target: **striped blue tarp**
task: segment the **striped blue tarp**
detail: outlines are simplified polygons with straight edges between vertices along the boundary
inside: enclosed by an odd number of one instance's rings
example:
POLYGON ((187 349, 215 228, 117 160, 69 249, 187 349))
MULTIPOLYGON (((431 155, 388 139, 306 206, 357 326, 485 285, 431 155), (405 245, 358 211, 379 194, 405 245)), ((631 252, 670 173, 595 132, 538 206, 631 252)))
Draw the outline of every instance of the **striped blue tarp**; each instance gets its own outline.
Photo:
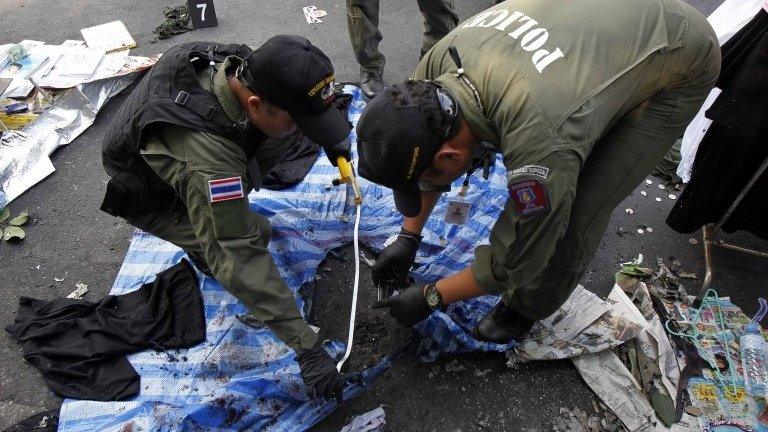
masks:
MULTIPOLYGON (((128 356, 141 378, 141 392, 129 400, 117 402, 65 400, 60 413, 60 431, 257 431, 305 431, 336 408, 336 401, 307 400, 294 353, 265 329, 256 329, 242 323, 235 317, 248 311, 216 281, 199 274, 207 324, 206 342, 189 349, 166 352, 145 351, 128 356)), ((315 279, 318 266, 329 251, 352 241, 354 210, 345 188, 330 185, 339 172, 322 155, 305 180, 290 189, 278 191, 261 190, 248 196, 253 210, 269 218, 273 228, 270 250, 281 273, 290 288, 296 291, 299 304, 303 307, 302 288, 315 279)), ((471 260, 474 247, 487 240, 490 230, 507 199, 505 171, 498 158, 486 182, 479 175, 473 178, 468 199, 473 205, 469 222, 461 226, 447 224, 442 220, 448 199, 442 198, 424 232, 425 237, 417 257, 416 278, 423 281, 433 280, 464 268, 471 260)), ((477 351, 505 351, 511 346, 481 343, 471 338, 471 328, 499 299, 488 296, 451 306, 446 314, 436 313, 418 327, 418 355, 427 362, 444 354, 477 351)), ((184 257, 181 249, 137 230, 111 292, 118 295, 132 291, 184 257)), ((364 200, 360 229, 361 243, 379 251, 386 239, 398 232, 402 220, 387 189, 360 179, 364 200)), ((359 89, 349 86, 344 90, 354 95, 349 119, 355 124, 365 106, 359 89)), ((390 358, 365 373, 367 386, 383 370, 389 366, 390 358)), ((363 390, 363 385, 357 383, 346 388, 345 397, 351 397, 363 390)), ((334 342, 327 347, 335 356, 343 352, 344 343, 334 342)))

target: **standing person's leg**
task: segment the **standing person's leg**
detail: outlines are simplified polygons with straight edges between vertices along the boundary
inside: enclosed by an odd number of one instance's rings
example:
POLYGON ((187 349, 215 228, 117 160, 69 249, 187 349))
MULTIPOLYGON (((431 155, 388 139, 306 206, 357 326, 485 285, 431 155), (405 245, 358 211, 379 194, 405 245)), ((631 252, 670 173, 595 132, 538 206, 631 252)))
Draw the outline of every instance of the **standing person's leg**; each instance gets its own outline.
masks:
POLYGON ((423 57, 430 48, 458 25, 459 18, 453 4, 453 0, 417 0, 419 8, 424 18, 424 23, 423 42, 420 54, 423 57))
POLYGON ((347 0, 347 20, 350 39, 356 58, 360 66, 361 78, 361 87, 366 97, 372 98, 379 91, 383 88, 383 71, 386 61, 385 57, 380 51, 378 45, 382 39, 382 35, 378 28, 379 22, 379 0, 347 0))

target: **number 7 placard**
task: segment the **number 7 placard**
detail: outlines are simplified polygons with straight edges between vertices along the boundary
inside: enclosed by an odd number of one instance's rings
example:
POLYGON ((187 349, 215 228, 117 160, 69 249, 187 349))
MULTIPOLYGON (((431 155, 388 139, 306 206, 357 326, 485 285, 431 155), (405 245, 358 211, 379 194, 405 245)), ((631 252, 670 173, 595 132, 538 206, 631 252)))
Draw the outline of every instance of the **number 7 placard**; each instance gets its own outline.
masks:
POLYGON ((218 26, 213 0, 187 0, 188 2, 189 13, 190 13, 194 29, 197 29, 218 26))

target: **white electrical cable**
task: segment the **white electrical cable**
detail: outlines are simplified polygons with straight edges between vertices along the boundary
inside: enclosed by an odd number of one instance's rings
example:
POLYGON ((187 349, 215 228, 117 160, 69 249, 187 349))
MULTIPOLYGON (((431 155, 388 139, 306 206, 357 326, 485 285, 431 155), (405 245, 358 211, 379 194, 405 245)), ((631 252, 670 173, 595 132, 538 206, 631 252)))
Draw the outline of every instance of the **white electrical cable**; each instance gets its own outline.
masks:
POLYGON ((355 268, 355 273, 353 287, 353 294, 351 307, 350 322, 348 333, 348 338, 345 352, 343 357, 337 365, 337 370, 340 371, 343 365, 350 355, 352 348, 354 338, 355 318, 358 293, 360 269, 359 244, 358 238, 360 218, 361 216, 361 205, 356 205, 356 213, 353 237, 355 268))

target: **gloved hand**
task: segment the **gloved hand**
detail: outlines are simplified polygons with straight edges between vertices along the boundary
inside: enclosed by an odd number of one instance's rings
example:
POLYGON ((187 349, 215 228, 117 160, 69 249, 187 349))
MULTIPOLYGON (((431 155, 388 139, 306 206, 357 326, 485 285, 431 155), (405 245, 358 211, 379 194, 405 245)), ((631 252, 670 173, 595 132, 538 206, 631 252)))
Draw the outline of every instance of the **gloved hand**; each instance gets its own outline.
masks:
POLYGON ((407 327, 411 327, 425 319, 432 313, 433 309, 428 305, 423 293, 424 286, 414 284, 397 294, 375 303, 372 307, 374 309, 385 308, 389 308, 389 314, 400 324, 407 327))
POLYGON ((415 260, 417 250, 422 237, 402 228, 396 240, 389 245, 381 252, 372 269, 372 278, 375 285, 386 284, 393 285, 399 288, 406 286, 408 274, 415 260))
POLYGON ((326 154, 333 166, 337 166, 337 157, 342 156, 349 161, 351 160, 351 143, 348 137, 340 142, 332 145, 328 145, 323 147, 326 154))
POLYGON ((345 378, 337 371, 335 363, 323 347, 321 342, 319 341, 312 349, 304 350, 297 355, 297 361, 300 367, 301 375, 305 383, 307 389, 307 393, 310 398, 322 397, 327 400, 334 398, 340 403, 342 400, 342 395, 345 378))

